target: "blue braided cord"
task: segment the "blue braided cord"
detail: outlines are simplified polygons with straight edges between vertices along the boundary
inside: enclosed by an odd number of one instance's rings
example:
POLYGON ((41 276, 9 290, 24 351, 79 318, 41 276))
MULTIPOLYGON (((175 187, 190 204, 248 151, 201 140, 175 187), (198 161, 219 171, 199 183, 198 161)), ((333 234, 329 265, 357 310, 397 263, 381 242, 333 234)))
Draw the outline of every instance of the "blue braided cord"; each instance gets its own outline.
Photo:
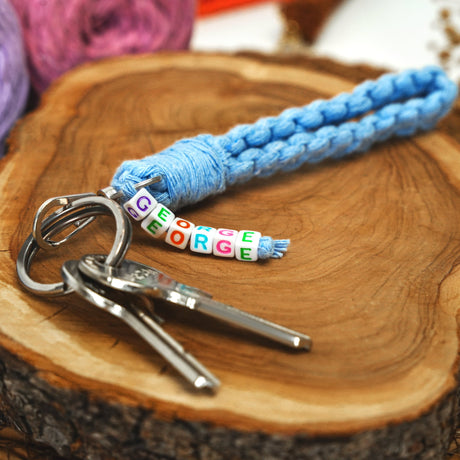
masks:
MULTIPOLYGON (((178 141, 160 153, 139 160, 125 161, 118 169, 112 181, 112 186, 122 191, 128 200, 136 193, 134 185, 152 177, 161 176, 161 181, 149 186, 149 191, 161 203, 174 210, 186 205, 195 203, 211 195, 223 192, 227 186, 245 182, 255 177, 267 177, 279 171, 288 172, 296 169, 305 163, 317 163, 326 159, 339 159, 347 155, 367 151, 374 143, 384 141, 394 136, 405 137, 415 133, 432 129, 441 118, 447 114, 457 96, 457 87, 439 67, 432 66, 419 70, 410 70, 397 74, 386 74, 374 81, 366 81, 355 88, 352 93, 343 93, 329 100, 317 100, 303 107, 289 108, 276 117, 261 118, 253 124, 238 125, 223 135, 215 136, 208 134, 178 141)), ((258 252, 260 258, 279 258, 285 253, 289 244, 288 240, 273 240, 269 237, 261 237, 258 252)))
POLYGON ((127 200, 136 193, 134 185, 146 179, 160 175, 163 179, 148 189, 157 200, 173 210, 199 201, 210 195, 223 192, 227 186, 245 182, 256 176, 265 177, 280 171, 291 171, 306 163, 316 163, 328 158, 338 159, 350 154, 367 151, 373 143, 383 141, 393 136, 409 136, 417 132, 431 129, 448 111, 457 95, 457 87, 440 68, 432 66, 419 70, 411 70, 396 74, 387 74, 374 81, 366 81, 355 88, 352 93, 343 93, 329 100, 317 100, 306 106, 284 110, 279 116, 262 118, 252 124, 238 125, 225 134, 217 136, 207 135, 181 140, 159 153, 140 160, 126 161, 118 168, 111 185, 122 190, 127 200))

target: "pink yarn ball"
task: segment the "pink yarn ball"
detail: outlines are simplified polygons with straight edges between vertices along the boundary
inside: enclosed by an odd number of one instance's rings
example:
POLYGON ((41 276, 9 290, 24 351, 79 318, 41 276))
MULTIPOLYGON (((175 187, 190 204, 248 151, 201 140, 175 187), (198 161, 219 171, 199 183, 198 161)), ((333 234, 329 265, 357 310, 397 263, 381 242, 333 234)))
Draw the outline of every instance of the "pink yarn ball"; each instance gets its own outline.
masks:
POLYGON ((32 83, 39 92, 45 90, 52 81, 66 71, 81 63, 105 57, 125 54, 151 52, 164 49, 175 50, 187 48, 190 40, 195 13, 195 0, 22 0, 10 0, 19 15, 22 25, 32 83))

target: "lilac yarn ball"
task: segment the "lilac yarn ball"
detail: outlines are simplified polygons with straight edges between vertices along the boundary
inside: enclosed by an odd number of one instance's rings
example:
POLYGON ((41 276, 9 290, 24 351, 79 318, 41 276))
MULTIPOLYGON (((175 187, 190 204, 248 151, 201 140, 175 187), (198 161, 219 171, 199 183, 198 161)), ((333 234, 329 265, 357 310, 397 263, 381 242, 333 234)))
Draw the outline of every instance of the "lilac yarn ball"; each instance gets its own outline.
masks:
POLYGON ((29 87, 29 83, 23 48, 20 26, 15 12, 7 0, 0 0, 0 155, 4 154, 5 139, 12 126, 22 113, 26 103, 29 87))
POLYGON ((177 50, 187 48, 190 40, 195 13, 195 0, 15 0, 10 0, 19 15, 22 25, 27 53, 29 69, 33 86, 40 92, 46 89, 52 81, 66 71, 81 63, 105 57, 125 54, 150 52, 160 50, 177 50))

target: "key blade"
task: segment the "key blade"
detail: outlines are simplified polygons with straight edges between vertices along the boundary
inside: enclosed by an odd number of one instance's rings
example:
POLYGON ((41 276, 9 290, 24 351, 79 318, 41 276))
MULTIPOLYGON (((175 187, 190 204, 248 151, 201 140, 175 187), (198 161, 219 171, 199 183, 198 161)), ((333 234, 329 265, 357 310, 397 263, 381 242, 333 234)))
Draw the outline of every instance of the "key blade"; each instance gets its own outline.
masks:
POLYGON ((130 305, 131 309, 125 307, 107 296, 105 286, 83 278, 78 269, 78 261, 68 261, 63 264, 61 271, 65 283, 70 286, 78 294, 95 306, 102 309, 124 321, 129 327, 141 337, 195 388, 200 390, 207 389, 214 391, 220 386, 220 381, 189 353, 156 322, 143 311, 134 304, 130 305))
POLYGON ((226 322, 242 329, 247 330, 294 349, 310 351, 313 342, 309 336, 243 311, 226 304, 211 299, 203 298, 198 298, 195 305, 195 310, 209 316, 226 322))
POLYGON ((216 391, 220 385, 220 381, 201 364, 194 356, 189 353, 174 339, 162 329, 160 325, 141 310, 138 313, 139 318, 131 318, 132 326, 135 327, 137 332, 174 367, 197 389, 207 389, 216 391), (154 334, 150 334, 153 330, 154 334))
POLYGON ((125 259, 118 267, 110 267, 104 264, 105 256, 87 255, 81 259, 79 267, 82 272, 101 283, 126 292, 159 298, 191 310, 195 310, 243 329, 247 330, 294 349, 305 350, 310 350, 312 343, 310 336, 289 329, 212 299, 210 295, 199 289, 180 283, 152 267, 125 259))

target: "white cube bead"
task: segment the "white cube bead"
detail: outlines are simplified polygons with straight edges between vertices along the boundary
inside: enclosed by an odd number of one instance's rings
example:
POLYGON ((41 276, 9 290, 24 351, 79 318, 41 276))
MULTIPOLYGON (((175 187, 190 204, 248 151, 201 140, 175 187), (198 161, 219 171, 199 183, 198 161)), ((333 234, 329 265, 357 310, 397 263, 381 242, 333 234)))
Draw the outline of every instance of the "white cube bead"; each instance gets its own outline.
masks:
POLYGON ((137 221, 141 220, 154 210, 158 203, 156 199, 144 188, 142 188, 128 201, 123 205, 124 209, 137 221))
POLYGON ((190 239, 193 230, 195 226, 194 224, 184 219, 179 218, 175 218, 170 226, 165 239, 165 242, 171 245, 180 249, 184 249, 190 239))
POLYGON ((212 227, 202 226, 198 226, 193 229, 190 241, 190 250, 194 252, 206 254, 212 254, 213 250, 213 245, 214 237, 216 233, 216 229, 212 227))
POLYGON ((141 225, 144 230, 151 235, 156 238, 157 238, 164 234, 169 228, 175 217, 174 213, 165 206, 159 203, 156 208, 142 221, 141 225))
POLYGON ((223 228, 217 230, 214 237, 213 246, 213 254, 220 257, 235 257, 235 245, 236 239, 238 235, 238 231, 229 229, 221 229, 223 228))
POLYGON ((258 249, 259 243, 261 236, 260 232, 245 230, 243 230, 238 232, 235 245, 235 255, 238 260, 247 261, 258 261, 258 249))

